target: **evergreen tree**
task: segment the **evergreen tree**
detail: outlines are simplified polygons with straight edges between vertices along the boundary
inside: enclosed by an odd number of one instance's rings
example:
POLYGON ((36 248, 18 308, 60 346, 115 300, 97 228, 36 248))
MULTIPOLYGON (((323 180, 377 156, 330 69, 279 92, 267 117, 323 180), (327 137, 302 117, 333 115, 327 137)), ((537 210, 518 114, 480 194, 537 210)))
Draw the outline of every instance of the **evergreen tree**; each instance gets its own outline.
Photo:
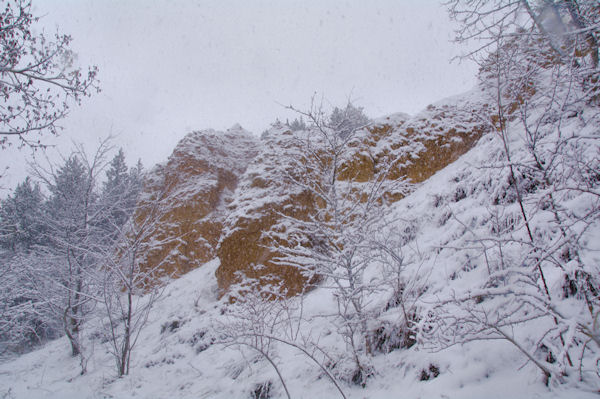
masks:
POLYGON ((20 353, 47 339, 55 337, 58 329, 45 302, 36 292, 36 287, 28 277, 27 267, 38 260, 38 252, 44 242, 45 231, 42 219, 42 211, 44 199, 38 184, 33 184, 29 177, 16 187, 14 193, 0 202, 0 353, 9 352, 20 353))
POLYGON ((109 164, 109 168, 106 173, 107 180, 104 182, 101 195, 101 205, 103 212, 103 217, 102 224, 108 241, 114 241, 119 235, 120 230, 131 216, 134 210, 141 187, 142 172, 143 168, 140 160, 136 166, 128 170, 125 160, 124 152, 121 148, 109 164))
POLYGON ((5 199, 0 201, 0 247, 13 252, 17 252, 21 250, 29 251, 35 245, 41 243, 44 232, 42 224, 40 223, 41 209, 43 202, 43 197, 38 184, 32 184, 28 176, 22 183, 18 184, 13 194, 5 199))
POLYGON ((126 236, 123 228, 133 213, 142 184, 142 162, 131 169, 127 167, 122 149, 107 163, 106 156, 110 148, 106 140, 91 158, 80 145, 59 167, 44 168, 33 164, 35 176, 43 181, 49 197, 45 199, 38 184, 33 184, 29 178, 19 185, 13 195, 0 202, 0 352, 21 352, 46 339, 56 337, 61 329, 70 341, 73 356, 79 356, 83 373, 86 368, 87 356, 80 336, 84 323, 104 291, 108 290, 116 295, 122 295, 123 285, 107 286, 110 259, 119 253, 120 242, 126 236), (105 170, 106 181, 100 187, 98 180, 105 170))
POLYGON ((94 247, 101 236, 98 225, 100 213, 98 207, 98 195, 95 189, 95 175, 98 165, 88 165, 83 163, 78 155, 74 154, 69 157, 47 183, 51 195, 46 205, 46 225, 48 229, 47 266, 52 269, 54 284, 48 295, 48 300, 53 302, 53 306, 62 317, 64 330, 71 343, 73 357, 81 354, 80 330, 90 306, 94 283, 92 278, 97 259, 94 247))
POLYGON ((345 138, 357 130, 368 125, 370 121, 368 117, 365 114, 362 107, 357 107, 349 102, 344 109, 335 106, 329 118, 328 125, 337 132, 341 138, 345 138))
POLYGON ((139 158, 135 166, 130 168, 129 173, 129 184, 128 203, 129 205, 128 209, 134 209, 137 203, 138 199, 143 187, 143 181, 144 169, 142 163, 139 158))
POLYGON ((107 180, 104 182, 102 192, 102 201, 103 205, 106 209, 106 213, 103 227, 107 230, 107 234, 113 239, 116 235, 115 231, 119 229, 126 221, 130 214, 128 207, 125 203, 124 196, 128 190, 129 182, 129 175, 127 166, 125 162, 125 154, 121 148, 109 164, 109 168, 106 173, 107 180))
POLYGON ((300 118, 296 118, 290 123, 288 125, 292 131, 297 131, 306 130, 307 126, 302 117, 301 115, 300 118))

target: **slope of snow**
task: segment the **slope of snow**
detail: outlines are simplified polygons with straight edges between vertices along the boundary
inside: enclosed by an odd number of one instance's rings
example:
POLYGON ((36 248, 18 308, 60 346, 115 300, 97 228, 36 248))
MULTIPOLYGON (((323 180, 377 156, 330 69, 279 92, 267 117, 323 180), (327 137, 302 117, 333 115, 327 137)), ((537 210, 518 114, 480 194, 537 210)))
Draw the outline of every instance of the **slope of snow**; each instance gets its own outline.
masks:
MULTIPOLYGON (((220 300, 215 272, 220 264, 217 258, 169 283, 155 307, 133 353, 130 375, 117 379, 100 320, 90 320, 84 332, 88 373, 80 375, 79 359, 69 356, 69 343, 64 337, 0 366, 0 398, 247 398, 260 396, 256 387, 269 386, 269 397, 317 398, 342 396, 327 374, 331 373, 348 398, 593 398, 600 392, 596 347, 589 347, 584 357, 581 342, 572 340, 577 325, 586 325, 584 301, 569 297, 565 281, 579 271, 570 254, 551 250, 564 247, 560 229, 566 226, 575 238, 577 256, 590 275, 600 275, 599 171, 598 143, 600 120, 597 110, 580 102, 569 112, 544 106, 543 89, 531 96, 527 119, 535 123, 539 168, 535 167, 527 142, 527 134, 516 119, 508 123, 505 144, 496 132, 483 134, 477 145, 459 159, 411 189, 410 195, 395 203, 379 238, 394 243, 402 260, 403 296, 418 328, 414 346, 376 351, 370 360, 373 373, 364 388, 352 383, 353 361, 339 331, 338 302, 326 281, 303 297, 267 302, 248 292, 246 299, 231 303, 226 296, 220 300), (488 326, 501 326, 517 341, 537 350, 559 337, 574 343, 570 348, 573 357, 588 373, 579 375, 575 364, 560 384, 552 379, 548 388, 540 369, 515 345, 488 326), (565 315, 556 332, 550 314, 515 298, 517 293, 537 302, 542 291, 533 266, 545 248, 547 257, 562 258, 543 264, 554 311, 565 315), (329 371, 325 372, 296 347, 264 337, 275 330, 280 338, 306 347, 329 371), (507 164, 506 148, 510 148, 510 154, 524 198, 521 210, 507 164), (474 330, 468 322, 481 314, 488 319, 474 330), (263 328, 263 336, 250 341, 244 334, 263 328), (556 223, 557 214, 569 223, 556 223), (522 213, 528 214, 527 227, 522 213)), ((269 205, 290 199, 295 192, 281 182, 291 157, 303 156, 283 127, 271 129, 260 144, 237 125, 222 134, 211 130, 186 136, 169 162, 180 168, 173 168, 172 177, 177 182, 174 195, 185 207, 190 198, 218 185, 219 173, 213 172, 191 178, 180 171, 204 169, 208 165, 221 172, 235 171, 245 176, 235 190, 245 194, 230 197, 233 185, 215 209, 224 219, 224 235, 232 233, 237 218, 258 218, 269 205), (181 159, 207 162, 177 162, 181 159)), ((403 126, 408 144, 395 148, 383 142, 379 149, 403 158, 418 156, 424 145, 412 138, 442 135, 451 131, 471 131, 487 123, 488 132, 498 127, 492 120, 494 100, 479 87, 464 94, 443 100, 412 117, 399 113, 375 121, 403 126)), ((394 301, 392 286, 381 271, 387 264, 374 261, 366 271, 363 280, 379 284, 366 300, 370 331, 396 331, 407 316, 394 301)), ((547 348, 538 358, 567 357, 560 349, 547 348)), ((156 168, 153 173, 156 185, 164 180, 168 164, 156 168)), ((550 78, 537 84, 553 87, 550 78)))
MULTIPOLYGON (((0 398, 116 398, 127 397, 162 398, 249 398, 258 385, 271 382, 271 397, 285 397, 285 392, 272 366, 253 349, 225 342, 223 334, 236 322, 232 317, 235 308, 224 300, 217 300, 217 286, 214 273, 220 262, 214 260, 170 283, 155 308, 134 352, 130 376, 116 379, 113 362, 95 327, 90 328, 86 338, 90 352, 87 375, 80 376, 78 361, 68 355, 68 341, 63 338, 47 344, 41 349, 0 365, 0 398)), ((508 189, 497 135, 485 135, 475 148, 419 186, 413 193, 395 205, 393 226, 406 236, 403 248, 407 265, 406 274, 429 288, 419 302, 424 308, 440 299, 477 288, 485 268, 475 237, 489 234, 489 220, 493 216, 492 197, 507 195, 508 189)), ((597 397, 590 387, 569 385, 546 388, 539 371, 512 345, 500 339, 455 344, 440 349, 421 342, 410 348, 373 356, 374 375, 365 389, 344 381, 339 382, 348 398, 573 398, 597 397), (421 382, 421 373, 433 364, 440 371, 438 377, 421 382)), ((335 387, 311 361, 296 349, 286 345, 272 343, 273 357, 293 398, 342 397, 335 387)), ((331 291, 319 287, 307 295, 302 304, 303 318, 301 333, 318 340, 320 347, 332 355, 341 355, 345 349, 328 316, 336 307, 331 291)), ((582 256, 595 257, 600 229, 594 224, 586 233, 592 249, 582 256)), ((518 224, 518 211, 510 204, 502 208, 504 222, 518 224)), ((382 309, 391 294, 385 290, 372 299, 373 307, 382 309)), ((397 310, 392 308, 377 315, 377 320, 395 320, 397 310)), ((586 211, 586 198, 575 198, 573 208, 586 211)), ((298 310, 299 300, 290 300, 290 306, 298 310)), ((508 251, 506 257, 518 256, 517 252, 508 251)), ((543 214, 535 223, 544 224, 543 214)), ((342 361, 337 372, 344 373, 342 361)))

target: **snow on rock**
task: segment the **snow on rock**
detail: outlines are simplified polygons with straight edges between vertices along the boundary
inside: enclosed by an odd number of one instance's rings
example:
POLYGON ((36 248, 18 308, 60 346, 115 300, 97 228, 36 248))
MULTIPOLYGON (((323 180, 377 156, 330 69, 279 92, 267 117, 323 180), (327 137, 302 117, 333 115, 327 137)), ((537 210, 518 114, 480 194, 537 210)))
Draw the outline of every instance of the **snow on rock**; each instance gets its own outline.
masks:
MULTIPOLYGON (((306 289, 308 282, 296 269, 274 264, 271 260, 277 255, 269 249, 271 242, 265 237, 280 220, 282 214, 303 218, 315 210, 315 201, 306 191, 289 182, 284 175, 293 171, 292 159, 304 156, 295 137, 285 125, 274 126, 259 142, 237 124, 224 133, 211 130, 190 133, 178 144, 167 162, 156 167, 148 177, 141 202, 160 197, 167 207, 159 228, 151 239, 169 242, 153 246, 144 257, 147 265, 162 264, 162 274, 176 277, 191 270, 218 255, 222 262, 216 273, 222 293, 243 274, 249 277, 269 277, 274 283, 281 283, 290 296, 306 289)), ((413 117, 400 113, 377 119, 370 127, 359 132, 350 144, 352 148, 339 173, 340 180, 366 182, 373 178, 379 165, 391 160, 394 165, 389 174, 389 179, 420 183, 470 149, 486 129, 483 125, 474 121, 472 115, 484 106, 476 101, 477 95, 474 91, 435 104, 413 117)), ((388 199, 397 202, 405 193, 388 193, 388 199)), ((317 176, 303 176, 311 180, 317 176)))
MULTIPOLYGON (((306 219, 316 208, 316 203, 309 193, 287 179, 286 175, 294 172, 292 158, 300 159, 304 156, 298 142, 298 136, 311 132, 292 133, 286 125, 272 127, 263 138, 262 151, 251 162, 234 194, 217 252, 221 262, 217 275, 220 288, 225 291, 232 284, 239 281, 241 273, 247 277, 268 279, 270 283, 280 284, 289 295, 294 295, 306 289, 310 284, 296 268, 277 265, 272 260, 279 255, 271 250, 272 243, 268 233, 279 223, 283 215, 306 219)), ((359 131, 349 144, 351 150, 342 164, 339 174, 340 181, 369 182, 387 160, 393 164, 387 178, 393 180, 405 180, 413 184, 422 182, 469 150, 488 128, 472 116, 486 106, 477 100, 477 90, 460 95, 430 106, 415 117, 400 113, 377 119, 369 128, 359 131)), ((386 195, 392 202, 401 199, 405 193, 397 192, 386 195)), ((300 176, 305 180, 320 178, 316 176, 300 176)))
MULTIPOLYGON (((231 195, 251 159, 257 154, 260 142, 238 124, 224 132, 209 129, 190 133, 180 141, 165 164, 159 165, 152 170, 147 178, 141 202, 148 201, 155 198, 162 198, 161 203, 166 204, 161 214, 160 226, 150 239, 163 240, 167 238, 167 244, 155 245, 145 257, 145 262, 149 267, 162 262, 162 275, 179 276, 196 268, 214 257, 222 226, 225 205, 231 200, 231 195)), ((139 214, 135 216, 141 219, 144 215, 139 214)))
POLYGON ((265 235, 279 220, 282 213, 300 218, 306 217, 314 208, 314 202, 310 194, 289 183, 285 173, 293 173, 293 158, 303 156, 301 149, 289 130, 283 126, 274 126, 263 139, 262 151, 252 162, 242 177, 229 208, 229 214, 225 220, 223 234, 217 250, 221 263, 216 275, 221 289, 226 292, 230 285, 239 281, 241 273, 250 278, 257 278, 263 276, 274 276, 284 283, 285 288, 292 296, 302 291, 306 283, 305 279, 297 269, 272 264, 270 260, 274 255, 269 248, 271 243, 265 235))
MULTIPOLYGON (((230 304, 219 296, 232 274, 239 270, 261 276, 257 265, 266 263, 272 254, 260 245, 261 232, 272 227, 280 212, 310 212, 311 204, 298 187, 287 185, 283 176, 291 155, 300 155, 289 131, 281 126, 271 129, 261 145, 238 131, 219 135, 214 132, 194 133, 185 138, 167 164, 157 168, 152 175, 154 187, 168 187, 174 203, 169 221, 192 223, 219 215, 223 232, 218 245, 217 258, 169 283, 141 334, 133 355, 130 375, 118 379, 98 321, 92 320, 86 325, 84 338, 89 357, 88 374, 79 375, 78 359, 69 356, 69 343, 64 337, 49 343, 40 349, 0 365, 0 398, 241 398, 258 397, 259 386, 267 386, 270 397, 286 397, 279 372, 293 398, 342 397, 318 366, 296 349, 279 342, 268 342, 268 352, 277 369, 255 350, 231 340, 230 328, 243 333, 243 322, 284 313, 290 317, 268 326, 282 333, 291 330, 297 344, 312 341, 335 362, 325 363, 348 398, 553 398, 597 398, 598 384, 596 375, 585 375, 581 382, 576 371, 565 384, 546 386, 539 369, 512 343, 494 336, 472 340, 465 336, 435 337, 423 328, 412 345, 376 349, 371 359, 374 374, 363 388, 352 383, 343 362, 348 352, 337 328, 340 321, 335 315, 336 300, 332 289, 320 285, 303 296, 277 301, 230 304), (223 186, 220 198, 211 209, 197 193, 211 192, 223 186), (221 176, 228 170, 242 175, 237 186, 221 176), (200 211, 190 207, 197 200, 200 211)), ((465 119, 454 118, 457 103, 477 103, 476 93, 438 103, 413 118, 393 117, 393 126, 377 120, 373 132, 380 126, 382 134, 363 132, 359 142, 368 142, 372 156, 389 151, 406 155, 408 161, 398 173, 415 178, 412 192, 392 204, 393 224, 381 234, 402 236, 400 242, 409 305, 422 322, 437 311, 435 304, 445 303, 483 288, 490 269, 498 267, 500 262, 517 265, 527 252, 523 222, 508 179, 500 134, 485 134, 475 143, 480 131, 465 112, 465 119), (432 166, 425 162, 429 140, 436 142, 438 136, 447 142, 436 147, 451 162, 434 173, 445 161, 432 166), (413 129, 414 152, 405 151, 408 129, 413 129), (495 243, 502 238, 502 246, 484 246, 486 238, 495 243), (448 129, 456 129, 454 138, 448 129)), ((588 160, 597 154, 598 118, 595 110, 583 111, 580 117, 566 120, 562 132, 577 135, 585 145, 573 148, 588 160)), ((524 201, 532 229, 541 244, 552 234, 550 209, 539 205, 547 195, 546 188, 529 187, 524 201)), ((391 292, 383 286, 368 299, 373 310, 370 325, 373 330, 402 321, 400 307, 390 304, 391 292)), ((585 190, 577 190, 556 199, 577 223, 583 222, 598 199, 585 190)), ((597 266, 600 223, 590 219, 581 233, 581 259, 597 266)), ((562 294, 564 277, 572 267, 567 263, 564 271, 547 269, 550 289, 558 304, 575 317, 583 311, 562 294)), ((510 325, 515 337, 542 342, 542 325, 552 320, 549 316, 510 325)), ((522 144, 517 123, 511 125, 508 138, 516 165, 527 161, 528 151, 522 144)), ((481 298, 481 303, 493 305, 499 298, 481 298)), ((368 273, 375 274, 380 265, 375 262, 368 273)), ((459 307, 448 317, 459 317, 459 307)), ((173 255, 175 265, 181 255, 173 255)), ((278 276, 287 283, 285 273, 278 276)))
MULTIPOLYGON (((61 338, 15 360, 0 365, 0 396, 17 399, 34 397, 47 399, 140 397, 147 398, 250 398, 261 384, 269 384, 271 397, 286 397, 281 383, 271 364, 251 348, 223 342, 223 334, 231 321, 230 304, 219 298, 219 287, 215 274, 222 264, 216 259, 170 283, 153 311, 134 351, 130 375, 117 378, 106 346, 92 328, 87 327, 86 344, 92 349, 87 374, 79 375, 78 359, 68 356, 68 340, 61 338)), ((424 279, 428 289, 421 303, 426 304, 448 296, 449 291, 463 291, 475 287, 480 280, 476 274, 483 268, 480 255, 467 259, 460 249, 472 245, 473 230, 484 231, 490 227, 481 218, 488 217, 496 186, 505 184, 496 174, 501 170, 486 167, 498 160, 498 138, 488 134, 468 153, 420 185, 409 195, 394 204, 394 212, 402 221, 401 228, 412 227, 404 249, 407 263, 407 275, 424 279), (466 198, 455 193, 466 190, 466 198)), ((431 351, 423 342, 406 349, 374 354, 372 361, 375 372, 364 389, 342 379, 339 383, 347 398, 489 398, 541 398, 564 399, 575 397, 585 399, 598 397, 596 393, 567 386, 547 389, 539 372, 513 345, 501 340, 469 342, 431 351)), ((311 361, 295 349, 282 344, 271 343, 270 350, 292 398, 341 397, 335 387, 311 361)), ((335 300, 330 289, 318 287, 303 298, 300 336, 313 338, 328 355, 336 358, 346 350, 330 319, 335 300)), ((267 190, 257 190, 255 208, 250 198, 238 196, 232 202, 229 217, 236 221, 247 212, 252 216, 279 197, 297 195, 274 181, 269 195, 267 190)), ((251 190, 253 173, 255 178, 272 176, 276 169, 264 170, 266 162, 253 162, 237 190, 251 190)), ((390 308, 377 318, 394 320, 398 308, 390 308)), ((388 292, 381 292, 372 302, 386 301, 388 292)), ((263 158, 274 153, 264 151, 257 159, 263 158)), ((226 222, 230 229, 237 225, 226 222)), ((599 234, 596 227, 590 234, 599 234)))

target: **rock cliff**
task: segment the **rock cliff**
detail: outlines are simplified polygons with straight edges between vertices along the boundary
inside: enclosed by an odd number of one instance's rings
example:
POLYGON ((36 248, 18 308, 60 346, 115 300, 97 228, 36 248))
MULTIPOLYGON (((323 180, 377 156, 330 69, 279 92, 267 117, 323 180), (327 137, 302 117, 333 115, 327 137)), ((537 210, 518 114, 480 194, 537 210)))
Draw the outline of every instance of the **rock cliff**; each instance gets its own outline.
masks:
MULTIPOLYGON (((230 204, 221 239, 216 252, 222 263, 217 271, 218 286, 224 291, 237 280, 240 273, 247 277, 264 279, 275 284, 280 284, 289 295, 297 294, 306 288, 308 282, 297 269, 276 264, 274 260, 279 254, 272 252, 268 234, 284 215, 304 218, 315 210, 315 203, 309 192, 303 190, 298 186, 286 182, 285 175, 294 166, 287 161, 292 157, 301 157, 300 150, 289 129, 284 126, 274 126, 263 138, 263 144, 260 154, 253 160, 243 176, 230 204)), ((377 166, 387 158, 394 164, 387 179, 405 179, 411 186, 422 182, 469 150, 489 127, 474 119, 472 115, 484 105, 470 99, 478 97, 472 92, 430 106, 414 117, 403 114, 396 114, 376 120, 371 127, 360 132, 351 144, 355 150, 343 164, 339 176, 339 180, 369 181, 377 171, 377 166)), ((393 202, 403 198, 401 193, 388 193, 388 199, 393 202)), ((315 176, 305 176, 307 180, 315 176)))
POLYGON ((216 246, 219 240, 225 215, 225 206, 229 202, 241 176, 252 159, 258 153, 259 141, 238 125, 224 132, 209 130, 193 132, 184 137, 178 144, 166 163, 156 166, 146 179, 142 200, 146 200, 160 197, 167 208, 162 213, 158 227, 150 239, 158 241, 168 238, 166 244, 153 246, 145 258, 143 268, 154 267, 157 263, 161 263, 161 274, 177 277, 207 262, 216 256, 216 246))
MULTIPOLYGON (((297 269, 278 265, 273 260, 278 254, 273 252, 268 234, 279 222, 283 215, 305 218, 316 210, 315 202, 310 193, 286 179, 286 174, 293 173, 293 159, 304 155, 288 126, 275 125, 258 140, 238 126, 225 132, 205 131, 191 133, 180 142, 166 164, 158 166, 151 175, 146 186, 146 195, 162 195, 167 197, 168 210, 162 221, 159 236, 177 238, 168 245, 157 247, 147 258, 149 263, 163 261, 165 274, 179 276, 217 256, 221 262, 216 274, 222 294, 242 276, 258 278, 280 285, 290 296, 303 291, 309 284, 297 269)), ((421 183, 469 150, 489 127, 472 117, 486 105, 470 100, 478 97, 474 91, 429 106, 414 117, 399 113, 375 120, 370 127, 359 132, 351 144, 354 150, 341 166, 339 180, 369 181, 377 171, 377 166, 387 160, 394 164, 387 178, 393 180, 405 180, 411 187, 421 183)), ((402 199, 403 193, 388 193, 388 199, 392 202, 402 199)), ((316 176, 303 176, 312 180, 316 176)))

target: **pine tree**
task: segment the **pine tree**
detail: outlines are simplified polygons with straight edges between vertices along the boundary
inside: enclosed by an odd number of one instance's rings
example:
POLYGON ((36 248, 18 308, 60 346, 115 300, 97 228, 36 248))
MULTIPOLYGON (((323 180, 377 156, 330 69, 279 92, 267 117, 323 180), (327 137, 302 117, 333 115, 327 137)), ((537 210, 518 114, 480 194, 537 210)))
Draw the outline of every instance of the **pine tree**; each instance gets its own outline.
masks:
POLYGON ((85 372, 85 359, 80 338, 81 328, 93 304, 94 291, 97 287, 94 275, 98 261, 96 246, 102 236, 99 196, 96 189, 96 178, 103 165, 103 146, 91 161, 80 151, 70 156, 56 172, 45 180, 50 197, 45 206, 44 222, 48 231, 47 244, 43 258, 45 265, 39 265, 37 270, 32 270, 32 275, 39 280, 49 280, 40 295, 45 296, 45 300, 51 303, 57 317, 62 318, 63 328, 70 342, 73 356, 80 356, 82 363, 82 372, 85 372))
POLYGON ((17 252, 22 250, 29 251, 34 245, 42 243, 43 227, 40 221, 40 211, 43 201, 43 197, 38 184, 33 184, 28 176, 22 183, 18 184, 13 194, 0 202, 0 247, 13 252, 17 252))
POLYGON ((116 156, 112 159, 106 172, 106 180, 103 185, 100 201, 103 213, 102 220, 102 226, 105 231, 105 243, 114 242, 118 237, 122 228, 129 219, 133 213, 141 187, 142 172, 143 168, 140 160, 135 167, 128 169, 125 160, 125 154, 121 148, 116 156))
POLYGON ((108 238, 114 239, 118 233, 117 231, 126 221, 130 215, 129 204, 123 199, 127 192, 129 184, 129 176, 124 153, 121 148, 109 164, 109 168, 106 173, 106 180, 103 185, 101 200, 106 211, 104 223, 104 227, 107 231, 108 238))
POLYGON ((43 341, 56 335, 57 327, 49 315, 49 310, 37 294, 35 288, 27 277, 26 265, 36 261, 36 252, 44 241, 45 230, 41 219, 42 215, 43 196, 38 184, 32 184, 29 177, 16 187, 14 193, 0 202, 0 353, 9 352, 20 353, 43 341))

